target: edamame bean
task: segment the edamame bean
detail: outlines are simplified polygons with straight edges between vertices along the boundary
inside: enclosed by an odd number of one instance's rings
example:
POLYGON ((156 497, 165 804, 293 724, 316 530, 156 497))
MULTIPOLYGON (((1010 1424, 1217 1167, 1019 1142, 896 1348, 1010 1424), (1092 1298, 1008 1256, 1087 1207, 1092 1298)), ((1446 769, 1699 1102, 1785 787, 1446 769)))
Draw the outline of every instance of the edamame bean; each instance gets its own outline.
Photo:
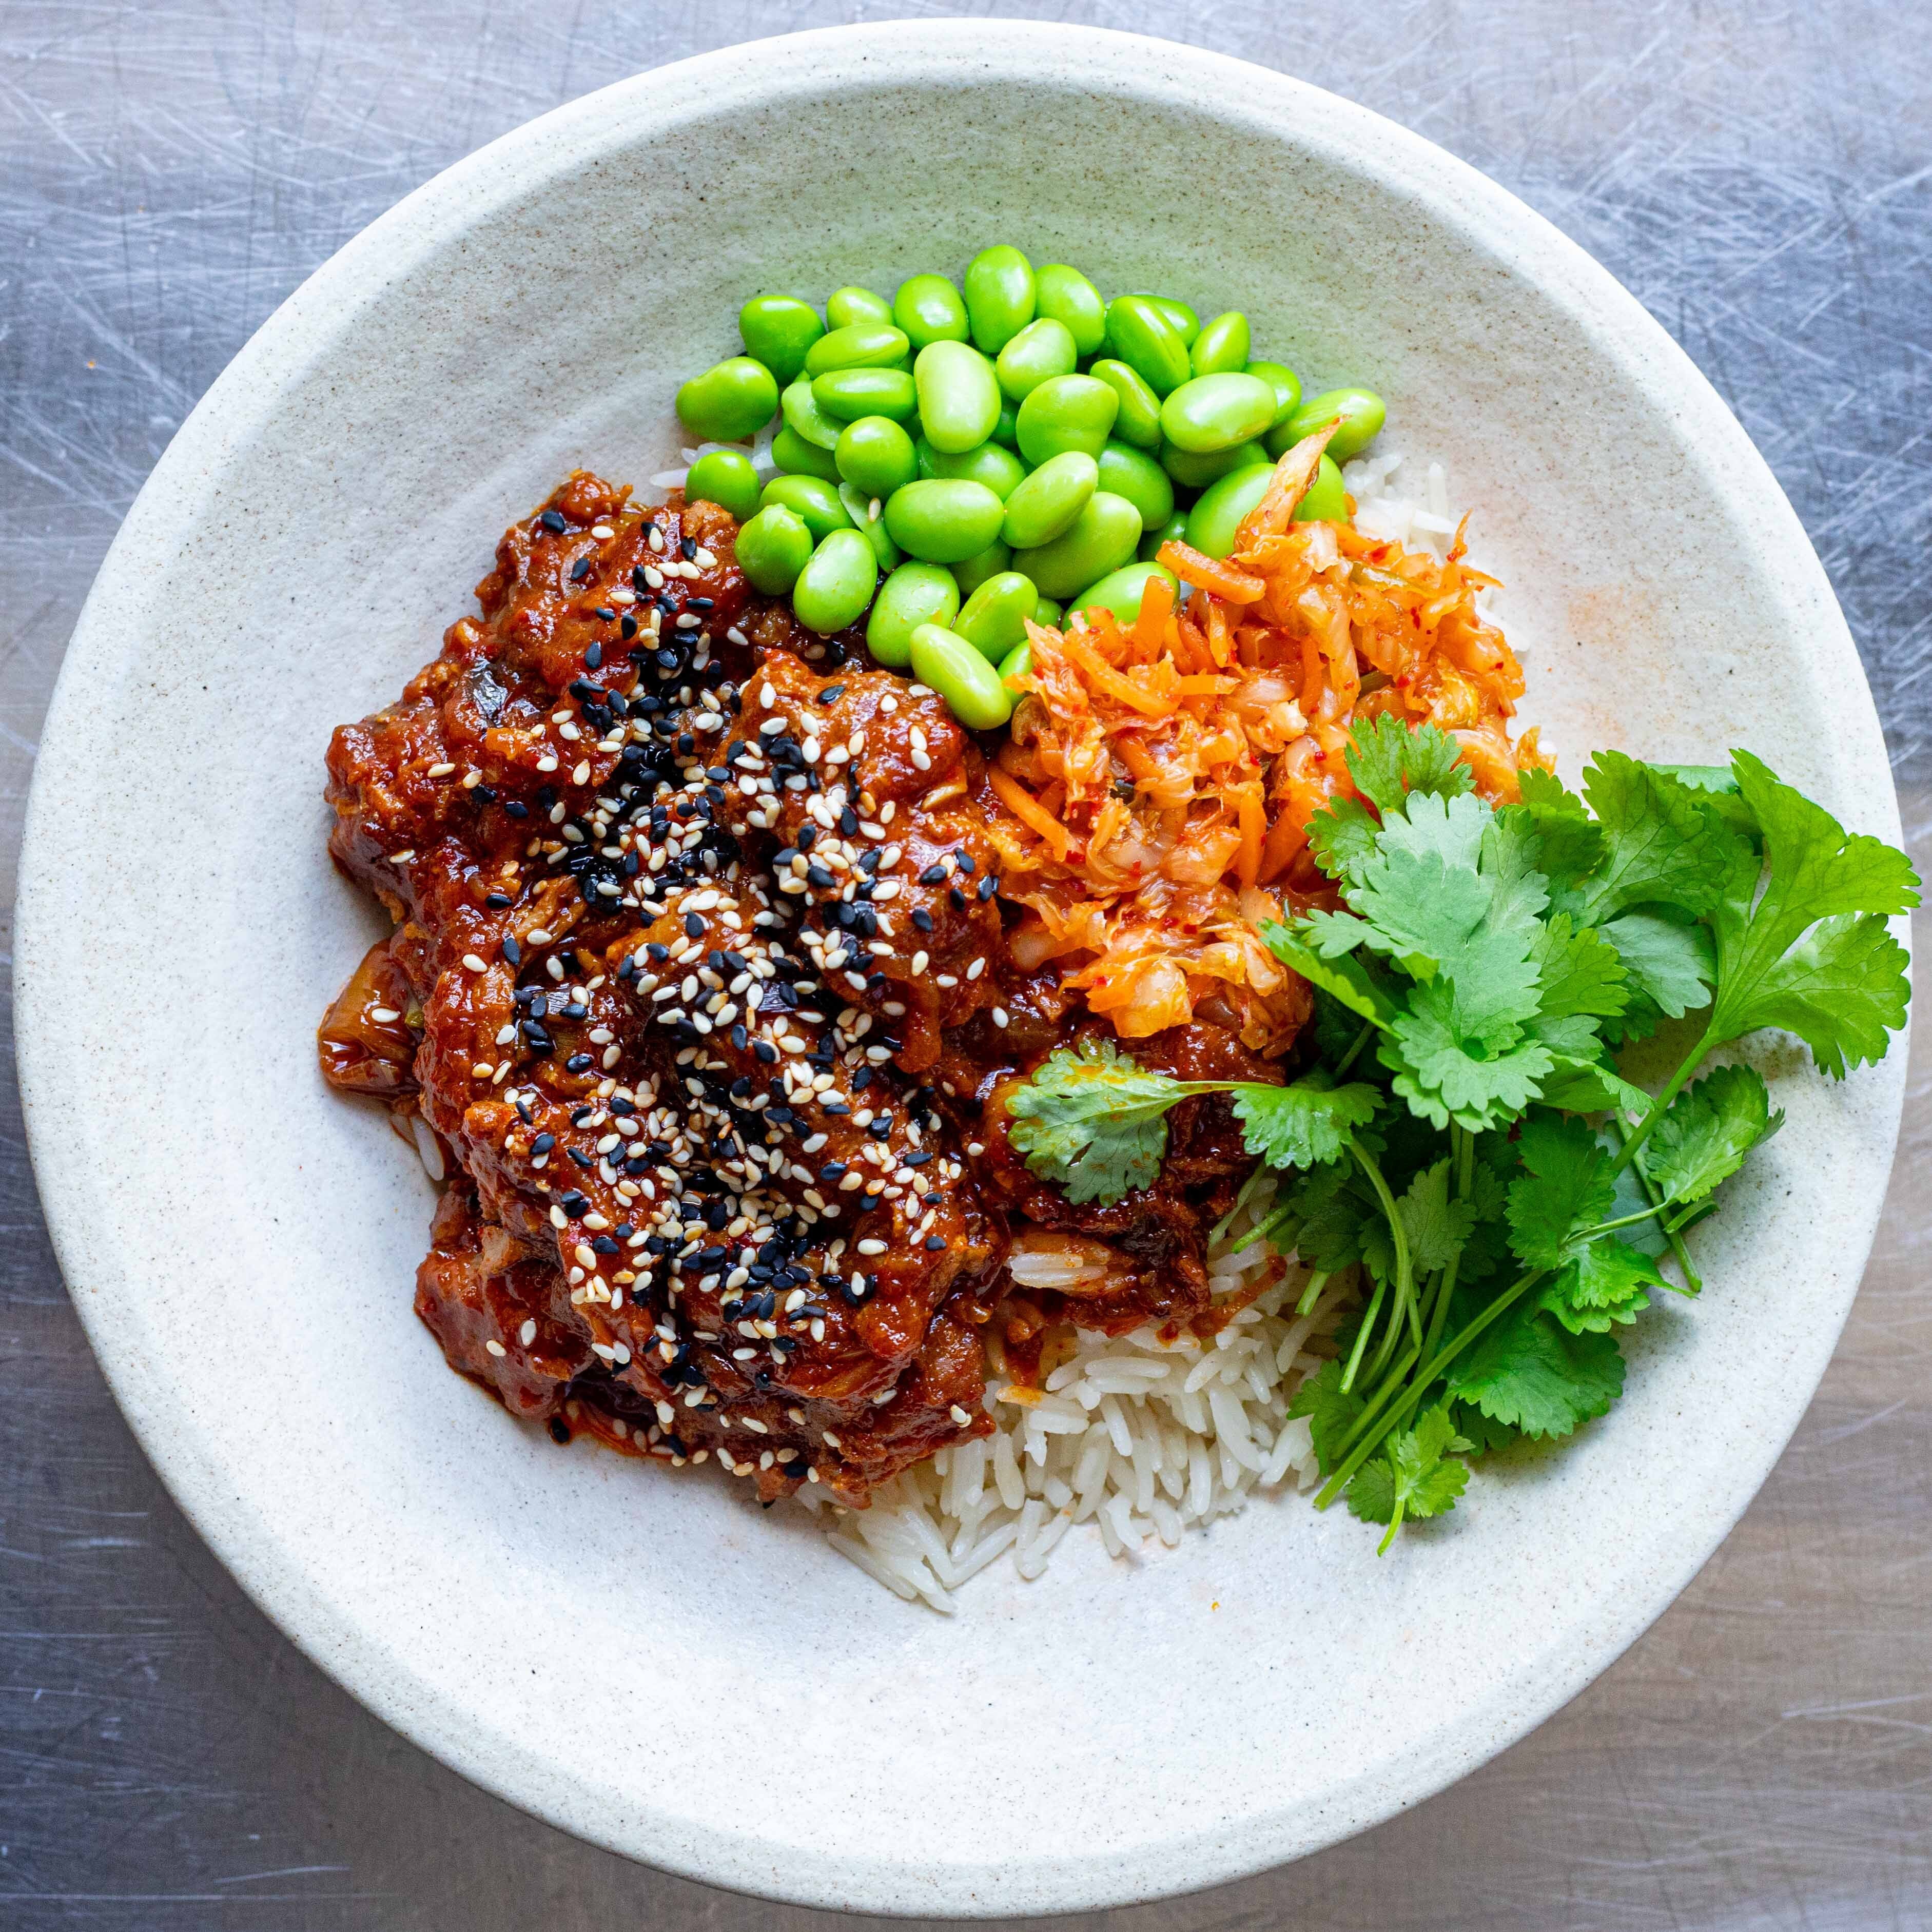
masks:
POLYGON ((782 427, 773 440, 772 450, 772 459, 781 472, 807 475, 836 483, 839 476, 832 452, 800 436, 788 424, 782 427))
POLYGON ((1011 550, 1004 541, 997 538, 984 550, 950 567, 962 598, 970 598, 986 581, 1008 570, 1011 560, 1011 550))
POLYGON ((988 356, 994 356, 1035 316, 1036 284, 1030 263, 1020 250, 999 244, 983 250, 969 265, 964 279, 964 301, 974 343, 988 356))
POLYGON ((914 482, 896 491, 886 506, 886 523, 893 540, 910 556, 934 563, 954 563, 975 556, 999 535, 1004 508, 998 494, 982 484, 966 480, 934 478, 914 482))
POLYGON ((998 672, 1003 684, 1030 674, 1032 664, 1031 640, 1024 638, 998 664, 998 672))
POLYGON ((833 329, 864 323, 892 324, 894 320, 892 306, 880 296, 859 286, 848 286, 835 291, 826 301, 826 320, 833 329))
POLYGON ((1020 572, 1006 571, 987 578, 968 598, 952 628, 996 664, 1026 638, 1025 622, 1036 615, 1039 592, 1031 580, 1020 572))
POLYGON ((684 426, 701 440, 736 441, 751 437, 769 421, 778 404, 777 384, 770 369, 749 356, 728 358, 680 386, 675 397, 676 412, 684 426))
POLYGON ((1211 453, 1234 447, 1264 434, 1274 420, 1277 400, 1273 386, 1261 379, 1236 372, 1197 376, 1172 392, 1162 403, 1161 419, 1164 439, 1177 448, 1191 454, 1211 453))
POLYGON ((1000 392, 993 363, 968 344, 948 340, 933 342, 920 351, 914 367, 920 425, 926 439, 938 452, 955 454, 973 448, 989 439, 998 422, 1001 404, 1000 392))
POLYGON ((1157 397, 1163 398, 1189 380, 1191 372, 1186 344, 1162 309, 1149 297, 1129 295, 1115 298, 1108 306, 1105 346, 1111 358, 1124 362, 1142 378, 1157 397))
POLYGON ((1166 582, 1171 593, 1178 592, 1178 578, 1162 566, 1151 562, 1136 562, 1114 571, 1072 600, 1068 607, 1069 618, 1081 612, 1106 609, 1124 622, 1131 623, 1138 616, 1148 583, 1157 578, 1166 582))
POLYGON ((754 514, 759 508, 760 484, 750 457, 734 449, 708 452, 690 466, 685 486, 686 500, 704 500, 717 503, 742 524, 754 514))
POLYGON ((1162 544, 1172 541, 1186 541, 1189 518, 1186 512, 1178 512, 1160 526, 1145 532, 1137 548, 1137 557, 1142 562, 1155 560, 1162 544))
POLYGON ((1184 488, 1201 488, 1236 470, 1268 461, 1268 453, 1260 442, 1251 441, 1226 450, 1202 453, 1185 452, 1164 442, 1160 453, 1160 465, 1178 486, 1184 488))
POLYGON ((779 400, 785 424, 797 436, 828 452, 834 449, 843 427, 838 422, 826 416, 817 404, 811 378, 802 376, 788 387, 779 400))
POLYGON ((1204 324, 1190 346, 1190 365, 1195 376, 1243 371, 1248 361, 1250 348, 1250 328, 1246 316, 1240 311, 1228 311, 1204 324))
POLYGON ((1011 716, 1015 698, 1003 687, 997 668, 956 631, 930 622, 920 625, 912 633, 910 644, 911 667, 916 676, 945 700, 958 721, 973 730, 991 730, 1004 724, 1011 716))
POLYGON ((1110 440, 1102 450, 1098 461, 1098 488, 1127 499, 1140 512, 1144 529, 1154 529, 1165 523, 1174 511, 1174 495, 1171 480, 1153 458, 1118 440, 1110 440))
POLYGON ((1064 264, 1048 264, 1039 268, 1036 275, 1036 302, 1037 315, 1057 320, 1066 327, 1074 340, 1078 357, 1094 356, 1105 340, 1106 304, 1092 283, 1078 270, 1064 264))
POLYGON ((1070 530, 1045 547, 1016 552, 1013 566, 1033 579, 1038 588, 1051 596, 1068 597, 1132 560, 1142 530, 1139 514, 1131 502, 1111 493, 1096 490, 1070 530))
POLYGON ((1285 448, 1339 418, 1340 424, 1325 448, 1325 454, 1339 463, 1348 460, 1364 450, 1384 426, 1386 405, 1376 393, 1361 388, 1342 388, 1326 392, 1302 402, 1283 428, 1288 434, 1285 448))
POLYGON ((1060 603, 1042 594, 1038 597, 1034 622, 1039 625, 1059 628, 1063 622, 1064 610, 1060 603))
POLYGON ((1348 516, 1346 488, 1339 466, 1324 452, 1320 460, 1316 478, 1293 513, 1294 521, 1344 520, 1348 516))
POLYGON ((1112 429, 1119 406, 1118 394, 1107 384, 1093 377, 1071 374, 1049 379, 1033 390, 1019 405, 1016 422, 1020 454, 1036 467, 1065 451, 1079 450, 1096 459, 1112 429))
POLYGON ((886 416, 874 416, 861 418, 848 425, 840 436, 834 454, 838 476, 872 496, 884 497, 917 477, 918 466, 913 440, 904 429, 886 416))
POLYGON ((1016 406, 1003 398, 999 416, 989 440, 1016 452, 1018 448, 1017 428, 1017 412, 1016 406))
POLYGON ((964 480, 982 483, 994 490, 1004 502, 1028 472, 1018 458, 999 444, 988 442, 962 453, 947 454, 932 450, 930 445, 921 445, 920 466, 922 476, 950 480, 964 480))
POLYGON ((925 623, 950 626, 960 607, 960 594, 952 574, 938 565, 914 561, 896 568, 878 591, 868 623, 866 641, 876 662, 890 668, 904 669, 910 662, 912 631, 925 623))
POLYGON ((814 550, 813 536, 802 518, 794 509, 774 502, 761 508, 741 526, 735 542, 735 556, 740 570, 755 590, 773 597, 789 592, 814 550))
POLYGON ((760 499, 762 508, 778 504, 795 512, 805 522, 814 545, 834 530, 850 527, 850 522, 831 482, 806 475, 796 474, 776 477, 765 485, 760 499))
POLYGON ((1200 496, 1187 518, 1184 541, 1204 554, 1219 560, 1232 553, 1238 525, 1263 498, 1274 473, 1273 465, 1262 465, 1235 471, 1211 484, 1200 496))
POLYGON ((1120 440, 1148 451, 1158 450, 1161 440, 1160 400, 1144 378, 1127 364, 1116 358, 1103 358, 1094 362, 1088 374, 1114 388, 1120 402, 1113 434, 1120 440))
POLYGON ((792 296, 759 294, 742 307, 738 321, 747 352, 770 370, 781 388, 794 381, 802 370, 806 352, 826 332, 824 322, 811 305, 792 296))
POLYGON ((917 410, 914 377, 904 370, 878 368, 854 368, 828 372, 813 379, 813 395, 823 415, 843 424, 866 416, 883 416, 898 422, 910 420, 917 410))
POLYGON ((1161 310, 1186 346, 1190 346, 1199 333, 1200 325, 1196 312, 1188 304, 1173 297, 1156 296, 1148 298, 1161 310))
POLYGON ((804 373, 814 377, 837 370, 854 368, 888 368, 897 364, 910 352, 910 342, 902 332, 888 323, 860 322, 833 329, 815 341, 806 352, 804 373))
POLYGON ((908 337, 916 352, 938 340, 964 341, 970 331, 965 307, 957 289, 946 278, 933 273, 913 276, 899 286, 892 305, 892 320, 908 337))
POLYGON ((838 499, 855 528, 872 547, 879 570, 888 572, 902 563, 903 557, 884 526, 882 502, 848 482, 838 484, 838 499))
POLYGON ((1016 548, 1034 548, 1049 542, 1070 530, 1099 485, 1100 472, 1096 459, 1082 451, 1067 451, 1049 458, 1018 484, 1006 499, 1001 535, 1006 542, 1016 548))
POLYGON ((793 608, 800 622, 821 635, 829 635, 856 622, 872 598, 878 575, 874 552, 866 537, 855 529, 835 530, 821 540, 796 580, 792 592, 793 608))
POLYGON ((1294 411, 1300 400, 1301 386, 1294 370, 1278 362, 1265 360, 1253 360, 1248 362, 1244 372, 1270 382, 1276 392, 1276 412, 1273 427, 1280 428, 1294 411))
POLYGON ((1017 404, 1046 380, 1073 373, 1078 358, 1072 332, 1060 321, 1042 316, 1028 324, 1000 350, 995 364, 997 378, 1005 397, 1017 404))

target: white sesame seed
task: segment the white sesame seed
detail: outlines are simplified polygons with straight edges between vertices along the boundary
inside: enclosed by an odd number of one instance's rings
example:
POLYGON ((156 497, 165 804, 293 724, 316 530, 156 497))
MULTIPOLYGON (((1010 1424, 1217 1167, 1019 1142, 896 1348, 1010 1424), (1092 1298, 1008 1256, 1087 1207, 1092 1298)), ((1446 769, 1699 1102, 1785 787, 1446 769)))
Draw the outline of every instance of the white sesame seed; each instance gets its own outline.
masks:
POLYGON ((469 970, 475 973, 484 973, 488 970, 486 963, 478 956, 472 952, 463 956, 462 964, 469 970))
POLYGON ((856 1251, 862 1255, 874 1256, 886 1252, 886 1243, 873 1238, 866 1238, 856 1243, 856 1251))
POLYGON ((454 772, 457 768, 454 763, 445 761, 439 763, 428 768, 426 776, 433 778, 445 777, 454 772))
POLYGON ((615 532, 612 527, 600 522, 592 527, 590 533, 594 538, 602 540, 608 540, 614 536, 615 532))
POLYGON ((506 1358, 507 1352, 502 1345, 493 1337, 486 1340, 484 1346, 488 1352, 495 1358, 506 1358))

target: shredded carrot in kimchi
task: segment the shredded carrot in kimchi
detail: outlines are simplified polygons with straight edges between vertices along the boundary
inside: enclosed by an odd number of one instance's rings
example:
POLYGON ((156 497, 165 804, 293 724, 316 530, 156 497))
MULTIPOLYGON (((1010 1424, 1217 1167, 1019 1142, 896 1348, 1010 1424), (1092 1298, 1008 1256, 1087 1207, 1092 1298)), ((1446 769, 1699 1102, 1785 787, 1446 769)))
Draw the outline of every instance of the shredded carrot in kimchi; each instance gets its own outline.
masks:
POLYGON ((1496 581, 1466 566, 1462 530, 1443 560, 1359 533, 1350 523, 1291 520, 1328 436, 1324 431, 1287 452, 1225 561, 1170 542, 1160 557, 1194 592, 1179 609, 1164 580, 1154 579, 1132 622, 1100 611, 1064 631, 1029 625, 1031 669, 1010 682, 1019 695, 1007 740, 982 782, 991 831, 1002 853, 1002 895, 1027 908, 1010 945, 1023 967, 1058 962, 1063 981, 1124 1037, 1142 1037, 1201 1016, 1235 1030, 1256 1052, 1280 1051, 1308 1015, 1308 988, 1272 958, 1256 928, 1296 907, 1334 901, 1307 850, 1307 822, 1330 797, 1354 790, 1344 758, 1353 722, 1383 712, 1453 734, 1482 794, 1499 802, 1516 796, 1519 769, 1539 763, 1534 731, 1512 742, 1508 728, 1524 680, 1504 636, 1476 610, 1478 593, 1496 581))

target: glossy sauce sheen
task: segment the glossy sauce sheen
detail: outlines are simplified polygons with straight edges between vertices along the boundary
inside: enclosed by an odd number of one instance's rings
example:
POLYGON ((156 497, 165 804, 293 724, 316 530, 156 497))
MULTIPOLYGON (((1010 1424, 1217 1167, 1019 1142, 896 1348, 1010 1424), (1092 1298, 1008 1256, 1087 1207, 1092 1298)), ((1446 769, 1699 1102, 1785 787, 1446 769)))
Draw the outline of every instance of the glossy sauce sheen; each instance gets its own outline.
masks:
MULTIPOLYGON (((627 1447, 680 1461, 712 1454, 770 1498, 812 1479, 846 1502, 946 1443, 985 1432, 986 1341, 1010 1342, 1022 1367, 1066 1306, 1049 1294, 1006 1300, 1005 1255, 1026 1223, 1106 1241, 1113 1262, 1080 1320, 1113 1330, 1204 1306, 1204 1235, 1249 1164, 1219 1100, 1184 1102, 1160 1183, 1111 1208, 1077 1208, 1026 1172, 1005 1142, 999 1089, 1088 1024, 1051 976, 1022 973, 1006 951, 980 749, 938 698, 870 666, 855 632, 822 643, 746 586, 732 561, 733 520, 710 503, 634 510, 626 491, 579 472, 502 539, 478 601, 394 707, 336 732, 328 757, 335 860, 389 906, 398 930, 364 959, 318 1032, 322 1070, 334 1084, 419 1113, 460 1166, 436 1212, 416 1305, 454 1365, 562 1438, 572 1420, 627 1447)), ((1143 1064, 1215 1077, 1278 1078, 1216 1028, 1194 1026, 1134 1045, 1143 1064)))

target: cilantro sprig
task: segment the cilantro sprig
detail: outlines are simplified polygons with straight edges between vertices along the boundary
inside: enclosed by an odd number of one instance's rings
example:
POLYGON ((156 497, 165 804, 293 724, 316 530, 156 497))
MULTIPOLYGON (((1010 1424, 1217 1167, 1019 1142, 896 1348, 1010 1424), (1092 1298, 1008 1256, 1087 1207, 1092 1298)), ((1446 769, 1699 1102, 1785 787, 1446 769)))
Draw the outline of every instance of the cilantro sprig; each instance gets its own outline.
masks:
POLYGON ((1358 796, 1333 802, 1309 826, 1310 845, 1340 904, 1261 928, 1270 950, 1316 989, 1316 1063, 1286 1084, 1182 1081, 1143 1069, 1110 1042, 1094 1038, 1053 1054, 1007 1098, 1010 1141, 1030 1168, 1078 1202, 1116 1202, 1158 1178, 1172 1108, 1190 1096, 1225 1093, 1274 1190, 1257 1232, 1314 1271, 1304 1310, 1334 1274, 1358 1268, 1364 1292, 1337 1337, 1338 1354, 1297 1391, 1288 1414, 1307 1417, 1328 1505, 1388 1528, 1452 1510, 1473 1461, 1520 1440, 1565 1438, 1618 1399, 1626 1370, 1618 1338, 1663 1291, 1695 1295, 1702 1288, 1684 1238, 1783 1118, 1755 1068, 1712 1056, 1766 1028, 1796 1035, 1829 1078, 1882 1057, 1906 1012, 1906 956, 1888 922, 1918 904, 1918 881, 1904 853, 1845 829, 1745 751, 1722 767, 1663 766, 1604 752, 1589 764, 1580 796, 1540 771, 1523 774, 1520 802, 1492 807, 1447 734, 1382 716, 1358 726, 1347 760, 1358 796), (1623 1050, 1670 1023, 1691 1043, 1654 1094, 1618 1066, 1623 1050))

